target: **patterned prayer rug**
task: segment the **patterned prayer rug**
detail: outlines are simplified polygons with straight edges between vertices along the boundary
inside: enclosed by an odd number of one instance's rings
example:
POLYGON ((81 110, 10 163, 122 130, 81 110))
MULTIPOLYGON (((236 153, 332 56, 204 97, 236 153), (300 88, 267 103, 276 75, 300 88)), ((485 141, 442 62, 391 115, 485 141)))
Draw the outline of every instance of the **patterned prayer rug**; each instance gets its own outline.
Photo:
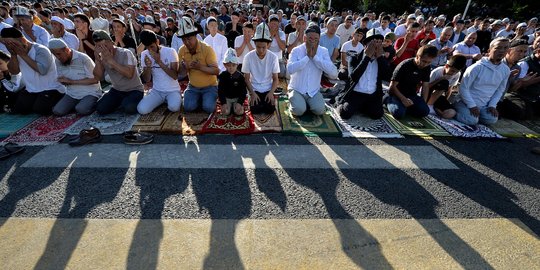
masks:
POLYGON ((271 132, 281 132, 282 130, 281 124, 279 116, 277 109, 276 110, 273 114, 252 114, 252 115, 254 122, 255 128, 254 132, 258 133, 271 132))
POLYGON ((23 115, 4 113, 0 114, 0 138, 5 138, 12 134, 39 118, 39 115, 35 114, 23 115))
POLYGON ((508 137, 516 137, 539 138, 540 134, 515 121, 503 118, 499 118, 495 125, 490 126, 494 131, 503 136, 508 137))
POLYGON ((160 132, 162 125, 166 118, 170 113, 167 108, 166 103, 153 110, 151 113, 145 115, 141 115, 137 121, 134 125, 131 130, 133 131, 156 132, 160 132))
POLYGON ((281 119, 284 133, 301 134, 308 136, 316 136, 320 135, 327 136, 341 136, 341 132, 328 111, 324 114, 320 116, 315 115, 307 111, 303 116, 298 117, 291 115, 289 108, 289 102, 287 97, 280 97, 278 101, 279 114, 281 119))
POLYGON ((176 112, 168 115, 164 121, 161 128, 160 133, 169 134, 179 134, 189 136, 195 135, 200 133, 204 124, 208 119, 209 116, 208 113, 202 112, 198 112, 184 113, 176 112))
POLYGON ((383 118, 374 120, 368 117, 357 114, 353 115, 350 119, 344 120, 340 117, 336 109, 332 108, 329 108, 332 116, 336 121, 339 125, 342 131, 343 137, 370 138, 402 138, 404 137, 391 127, 383 118))
POLYGON ((92 127, 98 128, 102 135, 106 135, 121 134, 127 131, 131 130, 134 124, 138 119, 140 115, 136 114, 130 115, 123 113, 113 113, 105 115, 100 116, 96 112, 88 116, 82 118, 66 130, 65 133, 69 135, 78 135, 82 129, 88 129, 92 127))
POLYGON ((245 134, 249 134, 254 132, 255 127, 253 118, 249 110, 249 106, 246 101, 244 105, 245 113, 238 116, 233 113, 227 116, 221 114, 221 105, 219 104, 217 105, 216 110, 210 117, 208 121, 203 125, 202 133, 209 133, 232 134, 236 135, 245 134))
POLYGON ((22 129, 16 132, 6 139, 5 142, 12 142, 21 145, 47 145, 56 143, 63 139, 66 135, 64 132, 67 128, 74 124, 81 117, 74 114, 70 114, 62 117, 50 116, 46 117, 46 116, 41 117, 31 123, 22 129))
POLYGON ((466 125, 456 120, 452 119, 443 119, 437 116, 429 115, 428 118, 441 126, 453 136, 457 137, 466 138, 488 138, 503 139, 504 137, 498 134, 486 126, 484 125, 480 125, 472 126, 466 125))
POLYGON ((395 119, 391 114, 385 112, 384 118, 392 127, 400 133, 404 135, 408 135, 424 137, 441 136, 451 136, 448 132, 428 117, 420 118, 415 118, 407 116, 399 120, 395 119))

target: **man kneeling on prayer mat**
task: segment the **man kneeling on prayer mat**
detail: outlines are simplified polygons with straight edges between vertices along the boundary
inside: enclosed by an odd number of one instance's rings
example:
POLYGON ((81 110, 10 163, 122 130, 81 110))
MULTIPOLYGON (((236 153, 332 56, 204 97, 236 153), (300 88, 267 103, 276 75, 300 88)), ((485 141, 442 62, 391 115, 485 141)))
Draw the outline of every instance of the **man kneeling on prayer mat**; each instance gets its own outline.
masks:
POLYGON ((272 40, 268 26, 264 23, 260 23, 257 27, 253 40, 255 43, 255 50, 249 52, 245 57, 242 67, 242 71, 245 77, 245 81, 250 94, 250 108, 251 112, 256 114, 265 113, 270 114, 275 111, 275 101, 274 94, 279 82, 278 75, 280 71, 279 66, 279 60, 277 56, 268 50, 272 40))
POLYGON ((336 79, 338 75, 338 70, 331 60, 327 49, 319 45, 320 34, 321 32, 319 27, 315 25, 311 25, 305 30, 304 43, 294 48, 291 53, 287 67, 287 69, 291 77, 288 87, 291 113, 296 116, 300 116, 304 114, 309 107, 310 111, 316 115, 321 115, 325 113, 325 102, 320 90, 320 79, 323 73, 330 79, 336 79))
POLYGON ((226 115, 230 115, 231 111, 233 111, 235 115, 241 115, 245 113, 244 104, 247 94, 247 88, 244 76, 237 70, 238 64, 238 59, 236 52, 233 48, 228 48, 224 56, 223 63, 226 69, 218 77, 219 81, 218 86, 218 96, 221 106, 221 114, 226 115))
POLYGON ((361 53, 353 55, 349 63, 349 81, 345 91, 341 92, 337 99, 337 109, 341 118, 346 119, 352 117, 355 112, 359 111, 374 119, 378 119, 382 117, 384 113, 382 101, 383 94, 382 87, 382 79, 388 80, 390 77, 390 67, 384 52, 382 43, 384 38, 375 28, 367 32, 364 42, 366 47, 361 53))

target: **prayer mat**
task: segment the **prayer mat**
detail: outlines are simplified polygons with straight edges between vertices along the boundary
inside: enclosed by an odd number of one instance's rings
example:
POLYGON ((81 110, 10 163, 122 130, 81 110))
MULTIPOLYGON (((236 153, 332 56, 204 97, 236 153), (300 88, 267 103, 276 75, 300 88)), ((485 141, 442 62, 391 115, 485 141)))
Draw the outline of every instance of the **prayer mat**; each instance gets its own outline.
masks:
POLYGON ((499 120, 493 125, 490 126, 495 132, 503 136, 508 137, 516 137, 539 138, 540 134, 515 121, 509 119, 499 118, 499 120))
POLYGON ((16 114, 2 113, 0 116, 0 138, 5 138, 31 123, 35 120, 39 118, 39 115, 35 114, 23 115, 16 114))
POLYGON ((66 134, 71 135, 78 135, 82 129, 89 129, 93 127, 99 129, 102 135, 107 135, 122 134, 127 131, 131 130, 134 124, 138 119, 140 115, 136 114, 131 115, 123 113, 117 112, 105 115, 100 115, 95 112, 93 114, 84 117, 80 119, 65 131, 66 134))
POLYGON ((286 94, 288 87, 288 80, 284 78, 281 78, 279 79, 278 88, 281 88, 286 94))
POLYGON ((336 121, 341 129, 343 137, 368 138, 402 138, 404 137, 391 127, 383 118, 375 120, 365 116, 359 114, 355 114, 350 118, 345 120, 340 117, 339 114, 335 108, 329 108, 332 116, 336 121))
POLYGON ((407 115, 403 118, 399 120, 395 119, 391 114, 385 112, 384 118, 392 127, 400 133, 404 135, 408 135, 424 137, 441 136, 451 136, 448 132, 431 119, 427 117, 421 118, 414 118, 407 115))
POLYGON ((289 106, 289 102, 287 97, 279 97, 278 103, 279 113, 283 128, 283 133, 302 134, 306 136, 316 136, 320 135, 327 136, 341 136, 341 132, 328 111, 324 114, 320 116, 312 114, 311 112, 307 112, 303 115, 299 117, 294 116, 290 113, 289 106))
POLYGON ((249 110, 249 106, 246 101, 244 108, 244 114, 238 116, 233 113, 227 116, 221 114, 221 105, 219 104, 217 105, 216 110, 210 117, 208 121, 203 125, 202 133, 210 133, 231 134, 235 135, 248 134, 253 133, 255 128, 253 118, 249 110))
POLYGON ((457 137, 466 138, 488 138, 503 139, 504 137, 498 134, 486 126, 481 124, 472 126, 464 124, 456 120, 452 119, 443 119, 438 116, 430 115, 427 117, 441 126, 449 133, 453 136, 457 137))
POLYGON ((189 136, 195 135, 200 133, 204 124, 208 119, 208 113, 202 112, 196 112, 184 113, 176 112, 168 115, 164 121, 161 128, 160 133, 173 134, 179 134, 189 136))
POLYGON ((517 122, 525 126, 530 129, 536 133, 540 134, 540 119, 534 119, 530 120, 521 120, 517 122))
POLYGON ((56 143, 63 139, 67 135, 63 132, 81 117, 73 113, 62 117, 52 116, 44 116, 39 118, 20 130, 16 132, 6 139, 5 142, 12 142, 21 145, 48 145, 56 143))
MULTIPOLYGON (((280 119, 278 114, 278 110, 276 109, 273 114, 252 114, 253 120, 254 120, 255 130, 253 130, 257 133, 274 132, 281 132, 282 130, 280 119)), ((276 103, 277 105, 277 100, 276 103)))
POLYGON ((150 113, 145 115, 141 115, 137 121, 134 125, 131 130, 133 131, 156 132, 160 131, 163 123, 166 118, 170 113, 167 108, 167 104, 163 104, 155 109, 150 113))

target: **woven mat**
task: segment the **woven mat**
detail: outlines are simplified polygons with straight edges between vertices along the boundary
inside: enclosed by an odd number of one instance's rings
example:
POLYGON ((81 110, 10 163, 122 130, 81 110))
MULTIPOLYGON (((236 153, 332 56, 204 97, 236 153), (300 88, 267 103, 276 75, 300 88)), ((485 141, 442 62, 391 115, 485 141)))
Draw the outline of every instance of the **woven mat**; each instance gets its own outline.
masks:
POLYGON ((252 115, 254 122, 255 128, 254 132, 258 133, 273 132, 281 132, 282 130, 281 123, 277 109, 273 114, 252 114, 252 115))
POLYGON ((353 115, 350 119, 344 120, 340 117, 337 111, 333 108, 329 108, 333 118, 338 123, 340 128, 341 128, 343 137, 368 138, 402 138, 404 137, 391 127, 383 118, 375 120, 365 116, 358 114, 353 115))
POLYGON ((215 111, 204 125, 202 129, 202 133, 234 134, 234 135, 247 134, 253 133, 255 128, 253 118, 249 110, 249 106, 246 101, 244 108, 245 114, 237 116, 233 113, 227 116, 221 114, 221 106, 222 105, 218 104, 215 111))
POLYGON ((418 136, 422 137, 443 136, 451 136, 448 132, 428 117, 420 118, 415 118, 407 116, 399 120, 395 119, 391 114, 385 112, 384 118, 395 130, 404 135, 418 136))
POLYGON ((0 138, 5 138, 31 123, 35 120, 39 118, 39 115, 35 114, 23 115, 3 113, 0 116, 0 138))
POLYGON ((134 131, 157 132, 161 130, 162 125, 166 118, 170 113, 167 108, 168 107, 164 104, 153 110, 151 113, 145 115, 141 115, 135 124, 133 125, 132 130, 134 131))
POLYGON ((324 114, 320 116, 315 115, 307 111, 303 116, 297 117, 290 114, 288 97, 279 97, 278 103, 279 113, 283 128, 283 133, 302 134, 308 136, 315 136, 319 135, 330 136, 341 136, 341 132, 328 111, 324 114))
POLYGON ((56 143, 63 139, 67 135, 63 133, 67 128, 74 124, 80 117, 75 114, 70 114, 62 117, 50 116, 46 117, 46 116, 41 117, 31 123, 22 129, 16 132, 6 139, 4 142, 11 142, 23 145, 48 145, 56 143))
POLYGON ((204 112, 198 112, 184 113, 176 112, 168 115, 164 121, 161 128, 160 133, 171 134, 178 134, 190 136, 193 135, 200 134, 203 126, 208 119, 209 115, 204 112))
POLYGON ((78 135, 80 131, 84 129, 88 129, 92 127, 98 128, 101 132, 102 135, 106 135, 121 134, 132 129, 134 123, 138 120, 139 116, 138 114, 130 115, 122 113, 113 113, 101 116, 100 117, 96 112, 88 116, 82 118, 65 131, 66 134, 71 135, 78 135))
POLYGON ((540 136, 539 132, 534 131, 523 125, 515 121, 507 119, 501 118, 494 125, 490 126, 494 131, 503 136, 508 137, 518 137, 537 138, 540 136))
POLYGON ((520 124, 530 129, 536 133, 540 134, 540 119, 534 119, 532 120, 521 120, 517 122, 520 123, 520 124))
POLYGON ((449 133, 453 136, 457 137, 466 138, 493 138, 500 139, 505 138, 498 134, 485 125, 478 125, 472 126, 466 125, 458 121, 453 119, 449 120, 447 119, 443 119, 437 116, 429 115, 428 118, 437 123, 449 133))

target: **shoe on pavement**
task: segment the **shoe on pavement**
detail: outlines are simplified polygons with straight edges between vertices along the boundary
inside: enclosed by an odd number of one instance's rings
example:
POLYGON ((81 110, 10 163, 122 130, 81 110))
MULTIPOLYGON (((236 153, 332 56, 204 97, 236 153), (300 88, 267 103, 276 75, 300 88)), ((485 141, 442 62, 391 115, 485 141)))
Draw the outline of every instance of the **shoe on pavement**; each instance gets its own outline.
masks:
POLYGON ((149 133, 143 132, 129 131, 124 133, 124 142, 125 144, 136 145, 141 145, 148 144, 152 142, 154 138, 154 135, 149 133))
POLYGON ((92 143, 100 142, 102 138, 102 136, 100 130, 96 128, 92 128, 88 129, 84 129, 80 131, 79 136, 78 136, 73 139, 69 141, 69 145, 72 146, 81 146, 92 143))
POLYGON ((3 160, 8 158, 13 155, 20 153, 21 153, 26 149, 22 146, 19 146, 19 145, 15 143, 10 142, 6 144, 0 149, 0 160, 3 160))

